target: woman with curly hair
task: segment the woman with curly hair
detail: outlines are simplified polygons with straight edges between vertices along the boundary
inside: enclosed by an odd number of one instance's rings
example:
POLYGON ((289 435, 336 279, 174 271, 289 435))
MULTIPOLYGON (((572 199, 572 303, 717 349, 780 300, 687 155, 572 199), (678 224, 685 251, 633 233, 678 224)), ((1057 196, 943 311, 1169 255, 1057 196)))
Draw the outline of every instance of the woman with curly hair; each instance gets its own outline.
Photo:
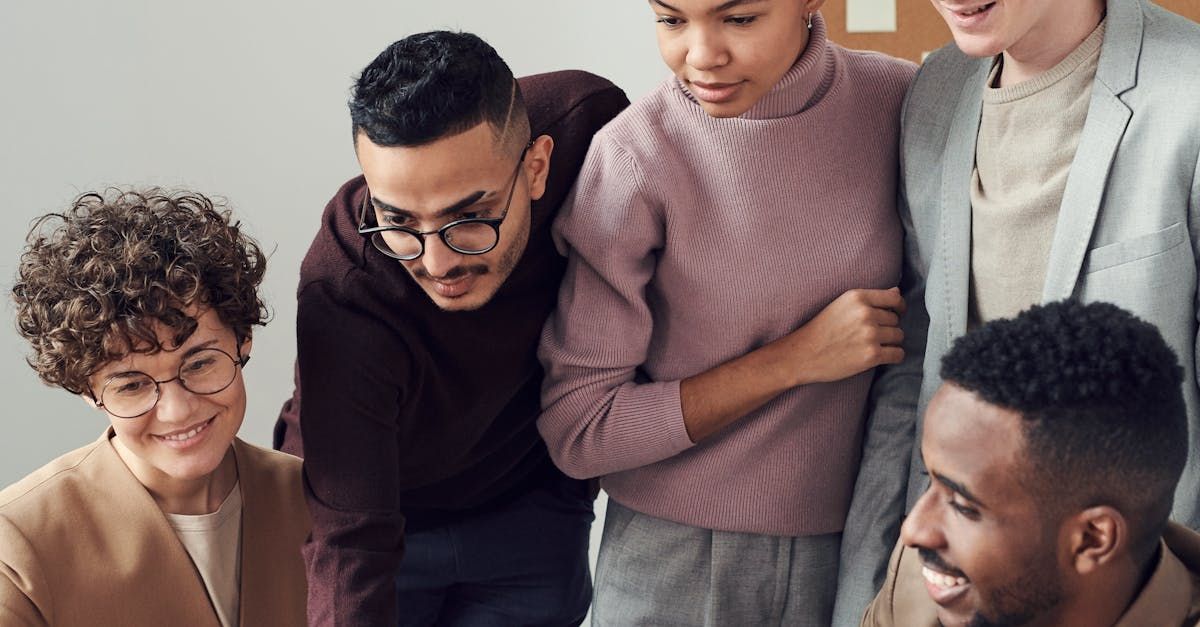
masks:
POLYGON ((252 446, 236 438, 247 406, 242 370, 250 358, 252 326, 265 323, 266 309, 256 292, 265 271, 265 255, 223 208, 198 193, 151 190, 83 194, 67 211, 41 216, 30 232, 13 291, 19 332, 33 345, 29 362, 44 382, 81 396, 108 418, 109 426, 97 441, 60 457, 0 493, 0 625, 159 625, 303 625, 306 590, 300 548, 309 526, 297 458, 252 446))

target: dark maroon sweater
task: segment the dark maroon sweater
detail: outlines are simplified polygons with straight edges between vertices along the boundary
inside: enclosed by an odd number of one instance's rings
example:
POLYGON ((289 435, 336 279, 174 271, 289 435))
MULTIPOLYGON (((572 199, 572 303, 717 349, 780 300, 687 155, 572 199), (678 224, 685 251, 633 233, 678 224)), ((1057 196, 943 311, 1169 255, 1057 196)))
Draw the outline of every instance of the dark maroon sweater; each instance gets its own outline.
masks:
POLYGON ((534 136, 549 134, 555 142, 545 194, 532 204, 531 232, 526 252, 509 278, 488 304, 472 312, 445 312, 436 307, 398 262, 381 254, 356 229, 357 211, 366 192, 362 176, 345 183, 326 207, 318 233, 302 263, 297 316, 297 387, 276 424, 275 447, 304 457, 304 484, 313 521, 312 534, 304 549, 309 587, 310 625, 396 625, 394 577, 401 560, 404 528, 430 525, 489 508, 533 487, 564 479, 553 466, 536 429, 542 373, 535 351, 543 323, 554 305, 565 263, 555 250, 550 235, 551 222, 575 180, 593 134, 629 103, 622 91, 604 79, 583 72, 567 71, 520 78, 534 136))

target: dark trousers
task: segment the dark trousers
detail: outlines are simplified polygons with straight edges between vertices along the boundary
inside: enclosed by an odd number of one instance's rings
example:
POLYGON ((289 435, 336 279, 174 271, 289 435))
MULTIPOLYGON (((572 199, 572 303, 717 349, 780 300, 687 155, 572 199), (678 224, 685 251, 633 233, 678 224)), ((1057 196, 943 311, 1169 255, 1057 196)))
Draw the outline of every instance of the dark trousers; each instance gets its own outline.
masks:
POLYGON ((518 626, 563 626, 580 624, 587 613, 592 591, 588 559, 589 530, 594 518, 592 496, 585 483, 563 478, 518 497, 500 508, 432 528, 405 534, 405 555, 396 578, 401 626, 459 626, 463 627, 518 626))

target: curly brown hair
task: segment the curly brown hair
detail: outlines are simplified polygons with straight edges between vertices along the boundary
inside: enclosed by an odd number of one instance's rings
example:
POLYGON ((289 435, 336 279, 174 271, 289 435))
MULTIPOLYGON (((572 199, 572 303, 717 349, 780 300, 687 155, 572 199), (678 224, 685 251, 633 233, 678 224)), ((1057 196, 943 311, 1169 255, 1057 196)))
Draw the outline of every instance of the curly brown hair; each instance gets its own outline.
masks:
POLYGON ((151 353, 182 344, 195 330, 194 307, 212 308, 240 339, 249 338, 252 326, 266 323, 269 314, 257 291, 264 276, 266 259, 259 245, 240 230, 240 222, 233 221, 229 210, 197 192, 157 189, 112 189, 80 195, 67 211, 37 217, 29 233, 13 290, 18 331, 33 347, 27 360, 44 382, 77 394, 89 392, 88 378, 105 364, 131 352, 151 353), (155 322, 171 329, 171 344, 164 347, 155 331, 155 322))

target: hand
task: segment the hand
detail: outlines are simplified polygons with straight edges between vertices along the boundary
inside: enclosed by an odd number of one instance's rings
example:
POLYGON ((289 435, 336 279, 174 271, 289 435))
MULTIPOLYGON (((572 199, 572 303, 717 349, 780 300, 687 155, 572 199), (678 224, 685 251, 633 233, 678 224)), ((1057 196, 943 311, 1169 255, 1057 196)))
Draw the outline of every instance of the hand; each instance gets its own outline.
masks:
POLYGON ((897 287, 885 290, 869 289, 849 290, 838 297, 807 323, 782 339, 786 367, 796 375, 795 384, 837 381, 857 374, 879 365, 899 363, 905 354, 900 346, 904 335, 899 326, 899 319, 906 306, 897 287))

